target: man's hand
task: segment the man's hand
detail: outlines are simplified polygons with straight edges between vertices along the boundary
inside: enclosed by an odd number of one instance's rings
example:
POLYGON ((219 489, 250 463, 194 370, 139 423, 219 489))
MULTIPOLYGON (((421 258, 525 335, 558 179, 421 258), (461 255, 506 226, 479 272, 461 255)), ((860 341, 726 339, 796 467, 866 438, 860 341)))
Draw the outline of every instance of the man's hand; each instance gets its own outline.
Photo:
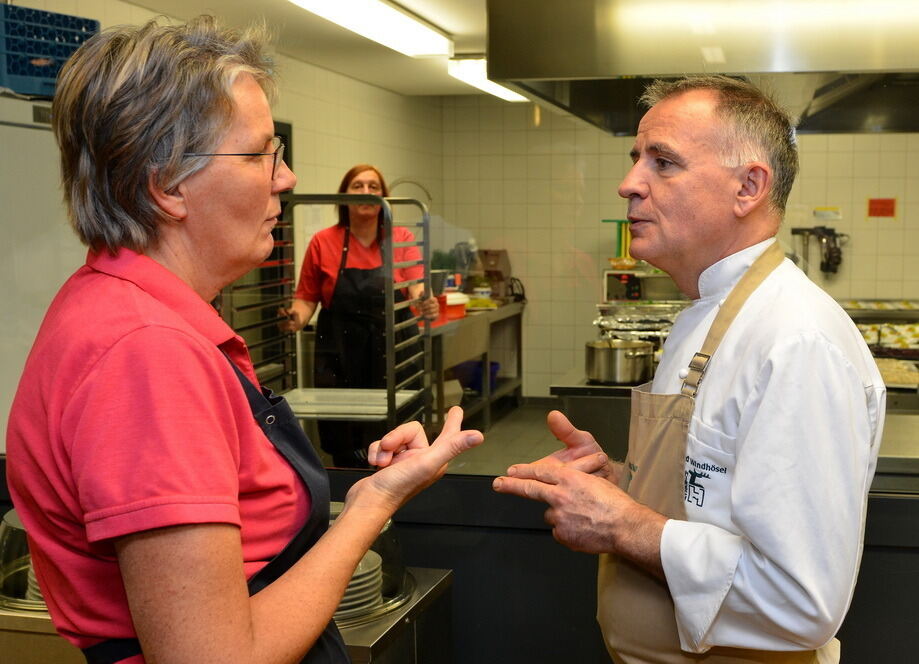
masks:
POLYGON ((547 425, 549 429, 558 440, 564 444, 563 448, 533 463, 554 466, 570 464, 573 468, 604 478, 612 482, 617 482, 619 465, 610 462, 600 446, 589 432, 576 429, 564 414, 554 409, 547 415, 547 425))
POLYGON ((493 485, 495 491, 544 502, 549 506, 545 513, 545 520, 552 528, 554 538, 562 544, 574 550, 588 553, 614 553, 623 555, 663 578, 663 571, 660 559, 660 540, 666 517, 638 503, 608 480, 573 467, 577 461, 568 464, 541 462, 515 465, 508 469, 508 476, 495 478, 493 485))

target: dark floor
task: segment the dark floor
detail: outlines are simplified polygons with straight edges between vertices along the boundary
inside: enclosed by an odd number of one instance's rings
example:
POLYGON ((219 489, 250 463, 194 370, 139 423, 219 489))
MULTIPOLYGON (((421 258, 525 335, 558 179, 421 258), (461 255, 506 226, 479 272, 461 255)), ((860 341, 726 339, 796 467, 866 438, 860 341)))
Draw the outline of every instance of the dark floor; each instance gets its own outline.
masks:
POLYGON ((550 433, 546 425, 546 417, 553 405, 539 405, 523 405, 513 409, 499 417, 485 433, 485 441, 478 447, 466 452, 451 463, 448 472, 463 474, 502 476, 511 464, 534 461, 558 449, 562 444, 550 433))

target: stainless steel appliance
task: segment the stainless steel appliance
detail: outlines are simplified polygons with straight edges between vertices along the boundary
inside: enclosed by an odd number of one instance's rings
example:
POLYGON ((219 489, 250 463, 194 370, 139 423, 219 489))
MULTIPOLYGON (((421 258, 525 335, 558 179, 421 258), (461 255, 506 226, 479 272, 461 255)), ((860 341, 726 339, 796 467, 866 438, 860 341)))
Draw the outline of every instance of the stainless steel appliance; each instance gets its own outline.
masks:
POLYGON ((586 370, 588 381, 600 383, 639 383, 651 377, 659 357, 660 351, 678 313, 689 304, 689 300, 680 292, 672 278, 666 273, 656 269, 643 261, 639 261, 631 269, 610 269, 603 272, 603 302, 597 305, 598 314, 593 323, 598 328, 599 342, 588 342, 586 370), (621 351, 621 359, 616 363, 629 360, 628 364, 635 365, 632 380, 621 380, 629 372, 613 374, 605 370, 601 373, 594 355, 609 354, 609 350, 600 349, 611 340, 650 344, 653 357, 649 364, 647 373, 637 368, 640 356, 626 358, 624 353, 637 353, 635 349, 621 351))
MULTIPOLYGON (((593 322, 598 330, 598 336, 601 341, 613 339, 635 342, 649 342, 652 346, 653 358, 650 374, 644 378, 650 378, 658 362, 661 349, 678 314, 689 304, 689 300, 667 301, 650 301, 619 300, 597 304, 598 315, 593 322)), ((591 371, 588 366, 588 379, 593 380, 590 375, 591 371)))
POLYGON ((604 271, 603 275, 604 293, 604 302, 611 302, 623 300, 633 301, 638 300, 671 301, 683 300, 687 299, 679 290, 669 275, 663 272, 647 268, 645 269, 617 270, 613 269, 604 271))

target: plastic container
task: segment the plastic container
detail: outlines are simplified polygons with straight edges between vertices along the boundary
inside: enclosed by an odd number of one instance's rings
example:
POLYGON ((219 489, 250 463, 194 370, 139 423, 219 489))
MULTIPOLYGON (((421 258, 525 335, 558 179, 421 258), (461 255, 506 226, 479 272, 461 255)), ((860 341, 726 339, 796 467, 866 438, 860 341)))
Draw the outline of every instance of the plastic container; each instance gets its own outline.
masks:
POLYGON ((453 319, 463 318, 466 314, 466 307, 470 299, 466 294, 458 292, 448 292, 446 295, 446 318, 453 319))
POLYGON ((53 96, 56 88, 56 79, 63 64, 84 42, 99 31, 99 22, 91 19, 5 4, 0 6, 0 86, 7 87, 20 94, 53 96))
MULTIPOLYGON (((453 368, 454 376, 464 388, 473 390, 481 394, 482 392, 482 363, 479 361, 472 361, 464 362, 457 365, 453 368)), ((492 361, 490 364, 490 391, 493 393, 497 385, 497 375, 500 367, 500 363, 492 361)))

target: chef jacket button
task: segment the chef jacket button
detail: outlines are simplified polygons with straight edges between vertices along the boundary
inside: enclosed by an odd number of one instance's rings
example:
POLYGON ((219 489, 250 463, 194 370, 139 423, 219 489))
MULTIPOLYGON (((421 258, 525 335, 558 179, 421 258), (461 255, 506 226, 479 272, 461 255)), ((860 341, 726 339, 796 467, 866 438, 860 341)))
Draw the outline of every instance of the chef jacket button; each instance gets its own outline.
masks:
POLYGON ((267 416, 265 420, 265 423, 269 425, 273 424, 276 420, 276 416, 272 414, 272 415, 267 416))
POLYGON ((678 373, 679 378, 681 379, 685 379, 688 375, 689 371, 688 368, 682 368, 678 373))

